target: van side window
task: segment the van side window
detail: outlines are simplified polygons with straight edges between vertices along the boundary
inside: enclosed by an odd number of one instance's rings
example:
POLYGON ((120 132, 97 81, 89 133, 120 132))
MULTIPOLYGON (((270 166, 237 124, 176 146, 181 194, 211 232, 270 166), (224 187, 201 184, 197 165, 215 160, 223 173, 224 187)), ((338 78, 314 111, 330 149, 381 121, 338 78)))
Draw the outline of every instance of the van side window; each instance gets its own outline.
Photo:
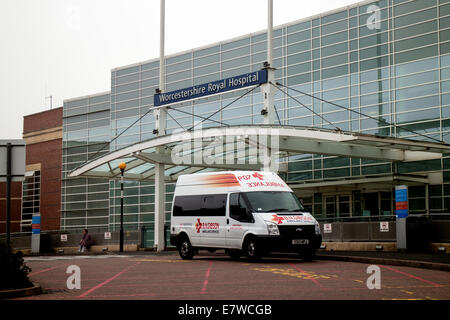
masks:
POLYGON ((226 194, 218 194, 214 195, 207 195, 203 196, 202 203, 202 216, 225 216, 226 214, 226 194))
POLYGON ((243 198, 239 193, 235 193, 230 195, 230 217, 238 221, 243 222, 251 222, 253 218, 249 215, 249 211, 246 204, 244 199, 243 198))
POLYGON ((174 200, 173 212, 173 216, 226 216, 226 202, 227 194, 217 194, 215 195, 203 195, 181 196, 176 196, 174 200))
POLYGON ((201 202, 203 196, 199 195, 193 196, 176 196, 173 209, 173 216, 201 216, 201 202))

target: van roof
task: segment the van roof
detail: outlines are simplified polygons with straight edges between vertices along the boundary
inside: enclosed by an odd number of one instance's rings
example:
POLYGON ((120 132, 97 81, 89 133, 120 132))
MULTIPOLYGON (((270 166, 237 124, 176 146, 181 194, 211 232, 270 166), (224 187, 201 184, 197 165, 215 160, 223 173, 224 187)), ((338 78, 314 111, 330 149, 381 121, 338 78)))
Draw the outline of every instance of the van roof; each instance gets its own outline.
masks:
POLYGON ((178 177, 192 176, 209 175, 228 174, 238 175, 253 174, 256 172, 263 175, 272 174, 272 175, 277 173, 265 171, 245 171, 239 170, 233 171, 227 170, 229 171, 216 171, 200 173, 196 173, 190 174, 181 175, 178 177))
POLYGON ((175 195, 186 194, 207 193, 219 193, 237 191, 237 192, 258 191, 292 191, 286 183, 274 172, 260 171, 220 171, 218 172, 211 172, 186 175, 180 175, 178 178, 175 190, 175 195))

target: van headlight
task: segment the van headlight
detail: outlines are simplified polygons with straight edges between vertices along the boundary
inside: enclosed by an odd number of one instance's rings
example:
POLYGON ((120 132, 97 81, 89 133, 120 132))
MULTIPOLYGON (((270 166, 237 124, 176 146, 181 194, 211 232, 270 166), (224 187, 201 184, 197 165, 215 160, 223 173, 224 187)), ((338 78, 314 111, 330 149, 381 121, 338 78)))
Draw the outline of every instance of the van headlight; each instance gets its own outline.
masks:
POLYGON ((266 222, 268 231, 269 236, 270 235, 280 235, 279 229, 277 225, 277 224, 270 222, 266 222))
POLYGON ((315 225, 315 233, 316 235, 320 235, 320 231, 321 233, 320 228, 320 227, 319 223, 316 222, 315 225))

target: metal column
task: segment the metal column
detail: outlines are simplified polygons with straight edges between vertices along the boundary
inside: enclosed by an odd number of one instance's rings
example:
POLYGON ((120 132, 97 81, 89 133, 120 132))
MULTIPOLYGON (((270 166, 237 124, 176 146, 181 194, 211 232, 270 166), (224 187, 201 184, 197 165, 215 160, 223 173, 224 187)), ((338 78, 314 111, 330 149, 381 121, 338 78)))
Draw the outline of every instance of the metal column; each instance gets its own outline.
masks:
MULTIPOLYGON (((156 163, 155 166, 155 200, 154 235, 154 245, 159 253, 165 249, 164 233, 165 213, 165 192, 164 173, 165 169, 164 164, 156 163)), ((160 3, 160 83, 159 88, 163 93, 165 90, 165 55, 164 51, 165 31, 165 0, 161 0, 160 3)), ((154 111, 155 121, 155 133, 158 135, 165 135, 166 131, 167 110, 164 108, 159 108, 154 111)), ((161 147, 156 148, 157 153, 163 151, 161 147)))
POLYGON ((264 124, 273 124, 275 117, 274 100, 275 90, 274 86, 270 84, 274 84, 275 70, 272 65, 273 63, 273 4, 273 0, 268 0, 268 16, 267 39, 267 63, 266 67, 268 74, 268 82, 260 87, 263 95, 264 107, 264 124))
POLYGON ((120 163, 119 167, 121 171, 121 181, 120 179, 121 185, 120 194, 121 198, 120 205, 120 223, 119 242, 119 252, 123 252, 124 235, 123 228, 123 214, 124 194, 124 170, 126 166, 125 163, 120 163))
MULTIPOLYGON (((275 116, 274 98, 275 92, 274 82, 275 76, 275 70, 272 65, 273 65, 273 0, 268 0, 268 10, 267 33, 267 62, 265 66, 267 73, 268 80, 266 84, 261 85, 261 91, 263 95, 263 99, 264 103, 262 113, 264 117, 264 124, 274 124, 275 116)), ((263 156, 263 164, 264 162, 263 171, 276 171, 278 170, 273 170, 275 161, 274 155, 270 147, 271 147, 272 137, 268 137, 266 142, 269 149, 266 149, 263 156)))

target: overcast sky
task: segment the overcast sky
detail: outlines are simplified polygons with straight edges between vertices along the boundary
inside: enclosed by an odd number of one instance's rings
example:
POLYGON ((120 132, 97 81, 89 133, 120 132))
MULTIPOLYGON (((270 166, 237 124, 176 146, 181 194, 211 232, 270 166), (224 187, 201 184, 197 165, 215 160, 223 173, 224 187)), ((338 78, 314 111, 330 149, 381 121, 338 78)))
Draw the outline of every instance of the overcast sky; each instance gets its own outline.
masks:
MULTIPOLYGON (((50 109, 50 100, 45 97, 53 95, 53 108, 62 106, 63 100, 110 90, 110 70, 113 68, 159 57, 159 0, 0 0, 0 103, 2 113, 0 117, 0 139, 22 138, 23 126, 23 116, 50 109)), ((267 0, 166 0, 166 54, 175 53, 265 29, 267 24, 267 0)), ((274 0, 274 26, 279 25, 358 2, 353 0, 274 0)))

